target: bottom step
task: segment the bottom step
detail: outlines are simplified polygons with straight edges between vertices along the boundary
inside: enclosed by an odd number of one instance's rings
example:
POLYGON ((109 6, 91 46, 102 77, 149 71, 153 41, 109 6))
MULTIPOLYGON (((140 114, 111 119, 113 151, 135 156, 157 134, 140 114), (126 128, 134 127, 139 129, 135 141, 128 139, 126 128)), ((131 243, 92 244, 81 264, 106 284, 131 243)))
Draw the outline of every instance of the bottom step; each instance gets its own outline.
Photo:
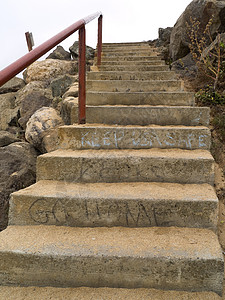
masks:
POLYGON ((217 237, 212 231, 203 229, 175 228, 160 228, 156 227, 150 228, 73 228, 72 227, 42 226, 10 226, 0 233, 0 285, 75 287, 85 286, 92 287, 137 288, 154 288, 168 290, 203 291, 211 291, 222 295, 222 288, 224 268, 223 257, 217 237))
POLYGON ((187 292, 167 291, 163 291, 152 289, 123 289, 101 288, 63 288, 41 287, 0 287, 0 299, 11 300, 54 300, 52 299, 59 300, 221 300, 221 298, 216 294, 212 292, 187 292))

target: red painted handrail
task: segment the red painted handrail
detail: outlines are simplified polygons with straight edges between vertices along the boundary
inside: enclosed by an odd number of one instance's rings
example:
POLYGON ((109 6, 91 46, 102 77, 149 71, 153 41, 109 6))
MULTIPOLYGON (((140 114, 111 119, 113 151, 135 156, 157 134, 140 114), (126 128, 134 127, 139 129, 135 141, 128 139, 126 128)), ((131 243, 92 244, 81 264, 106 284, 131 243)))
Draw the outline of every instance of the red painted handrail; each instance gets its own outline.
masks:
MULTIPOLYGON (((102 12, 97 12, 78 21, 48 40, 25 55, 11 64, 0 72, 0 86, 1 86, 18 74, 35 61, 45 54, 54 47, 78 30, 85 32, 85 25, 94 19, 99 17, 98 26, 102 26, 102 12)), ((81 91, 79 91, 79 102, 84 109, 82 113, 79 112, 79 123, 85 123, 85 90, 84 91, 81 89, 85 89, 85 55, 85 33, 80 40, 79 45, 80 43, 79 49, 84 52, 79 53, 79 74, 82 78, 79 78, 79 84, 81 91), (83 43, 83 46, 80 45, 83 43), (81 68, 83 69, 81 72, 81 68), (83 76, 82 71, 84 74, 83 76)), ((99 34, 102 35, 102 29, 98 27, 98 45, 101 49, 102 38, 99 34)), ((98 61, 101 61, 101 54, 98 50, 98 61)), ((79 34, 80 38, 81 36, 80 32, 79 34)))

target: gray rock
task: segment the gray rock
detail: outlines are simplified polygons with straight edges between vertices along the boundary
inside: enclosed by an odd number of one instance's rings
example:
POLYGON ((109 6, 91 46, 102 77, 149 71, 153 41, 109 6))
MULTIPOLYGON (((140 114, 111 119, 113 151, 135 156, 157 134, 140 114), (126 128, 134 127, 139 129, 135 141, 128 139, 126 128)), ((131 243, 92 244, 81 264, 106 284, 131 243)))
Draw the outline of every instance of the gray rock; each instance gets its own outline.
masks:
POLYGON ((61 76, 52 81, 50 85, 52 90, 52 93, 53 97, 61 97, 67 90, 71 85, 73 83, 76 81, 78 81, 78 76, 74 76, 64 75, 65 76, 61 76))
POLYGON ((0 94, 15 92, 24 87, 25 85, 25 83, 23 79, 16 77, 14 77, 2 86, 0 88, 0 94))
POLYGON ((190 78, 194 78, 196 76, 198 68, 197 67, 194 60, 193 59, 191 53, 189 53, 189 54, 182 58, 177 60, 176 61, 172 63, 172 70, 175 71, 179 72, 180 75, 190 78))
MULTIPOLYGON (((71 51, 72 57, 72 58, 76 60, 78 58, 79 52, 79 43, 77 40, 69 49, 70 53, 71 51)), ((86 60, 90 60, 94 58, 94 55, 95 51, 92 47, 88 46, 86 46, 86 60)))
MULTIPOLYGON (((60 125, 63 125, 63 122, 61 118, 57 113, 55 109, 47 107, 43 107, 34 113, 29 120, 27 124, 25 135, 26 140, 30 143, 37 149, 41 152, 43 153, 47 152, 50 147, 45 148, 45 143, 43 143, 43 139, 45 135, 49 133, 49 131, 56 128, 60 125)), ((51 148, 51 149, 54 148, 54 144, 51 148)), ((57 145, 57 140, 56 143, 57 145)))
POLYGON ((0 147, 0 230, 4 229, 7 225, 8 213, 8 203, 10 194, 13 192, 26 187, 34 183, 36 178, 36 161, 37 153, 33 146, 28 143, 22 142, 17 142, 9 145, 5 147, 0 147))
POLYGON ((11 133, 7 131, 0 131, 0 147, 3 147, 15 142, 19 142, 20 141, 16 136, 11 133))
POLYGON ((170 56, 174 61, 185 56, 190 52, 188 47, 189 41, 186 31, 186 22, 190 23, 190 17, 195 18, 200 21, 200 32, 204 30, 206 25, 211 17, 214 15, 213 22, 211 29, 211 33, 214 38, 216 33, 217 32, 225 32, 225 0, 193 0, 187 7, 183 13, 179 18, 176 23, 172 31, 170 39, 170 56))
POLYGON ((165 28, 159 28, 158 33, 158 38, 156 44, 156 46, 166 46, 170 44, 170 38, 173 27, 166 27, 168 28, 163 29, 165 28))
POLYGON ((51 105, 52 99, 47 97, 46 98, 45 91, 41 89, 40 90, 32 91, 26 93, 21 96, 20 107, 20 116, 21 116, 18 121, 21 127, 25 129, 27 123, 29 119, 35 112, 36 111, 42 107, 46 107, 51 105))
POLYGON ((66 51, 62 46, 57 46, 57 48, 45 59, 54 59, 65 60, 70 61, 71 59, 71 53, 66 51))
POLYGON ((17 93, 7 93, 5 94, 0 94, 0 130, 6 130, 8 127, 10 123, 17 122, 14 120, 18 120, 19 104, 17 100, 17 93))

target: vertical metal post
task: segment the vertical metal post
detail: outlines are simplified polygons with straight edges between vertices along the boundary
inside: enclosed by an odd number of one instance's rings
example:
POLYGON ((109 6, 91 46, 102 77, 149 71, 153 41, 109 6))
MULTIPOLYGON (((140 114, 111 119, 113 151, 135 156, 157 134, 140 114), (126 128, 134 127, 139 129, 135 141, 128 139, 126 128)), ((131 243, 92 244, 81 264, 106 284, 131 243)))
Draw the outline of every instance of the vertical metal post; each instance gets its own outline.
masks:
POLYGON ((102 44, 102 21, 103 17, 101 14, 100 17, 98 19, 98 44, 97 48, 98 46, 97 57, 97 65, 99 66, 101 64, 101 60, 102 44))
POLYGON ((79 70, 79 92, 78 96, 79 110, 79 117, 78 115, 79 124, 85 124, 86 120, 86 71, 86 44, 85 39, 86 41, 85 34, 85 26, 84 26, 79 29, 79 60, 78 64, 79 70))
POLYGON ((31 39, 30 34, 31 33, 27 32, 25 34, 28 48, 29 52, 32 50, 32 43, 31 39))

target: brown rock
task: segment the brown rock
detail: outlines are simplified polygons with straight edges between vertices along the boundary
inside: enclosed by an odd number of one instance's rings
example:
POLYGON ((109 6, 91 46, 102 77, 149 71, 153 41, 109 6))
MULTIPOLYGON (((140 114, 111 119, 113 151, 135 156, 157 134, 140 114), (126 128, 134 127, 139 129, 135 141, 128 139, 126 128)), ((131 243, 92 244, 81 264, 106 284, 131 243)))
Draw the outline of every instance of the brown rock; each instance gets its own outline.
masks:
POLYGON ((57 141, 55 133, 52 133, 52 130, 63 124, 63 122, 61 118, 57 113, 55 109, 47 107, 43 107, 35 112, 28 121, 26 129, 25 136, 28 142, 30 143, 36 148, 43 153, 48 152, 49 149, 54 149, 52 148, 57 147, 57 141), (51 146, 49 141, 54 141, 55 144, 51 146), (44 142, 43 140, 44 136, 45 136, 49 133, 50 137, 45 137, 44 142))
POLYGON ((48 60, 41 61, 37 61, 30 65, 24 73, 24 77, 27 84, 28 83, 32 81, 45 81, 46 83, 50 83, 51 81, 57 77, 67 74, 73 75, 76 74, 77 70, 77 63, 73 61, 69 62, 70 61, 64 61, 56 59, 46 59, 48 60))
POLYGON ((15 92, 24 87, 25 85, 25 83, 23 79, 16 77, 14 77, 2 86, 0 88, 0 94, 15 92))

